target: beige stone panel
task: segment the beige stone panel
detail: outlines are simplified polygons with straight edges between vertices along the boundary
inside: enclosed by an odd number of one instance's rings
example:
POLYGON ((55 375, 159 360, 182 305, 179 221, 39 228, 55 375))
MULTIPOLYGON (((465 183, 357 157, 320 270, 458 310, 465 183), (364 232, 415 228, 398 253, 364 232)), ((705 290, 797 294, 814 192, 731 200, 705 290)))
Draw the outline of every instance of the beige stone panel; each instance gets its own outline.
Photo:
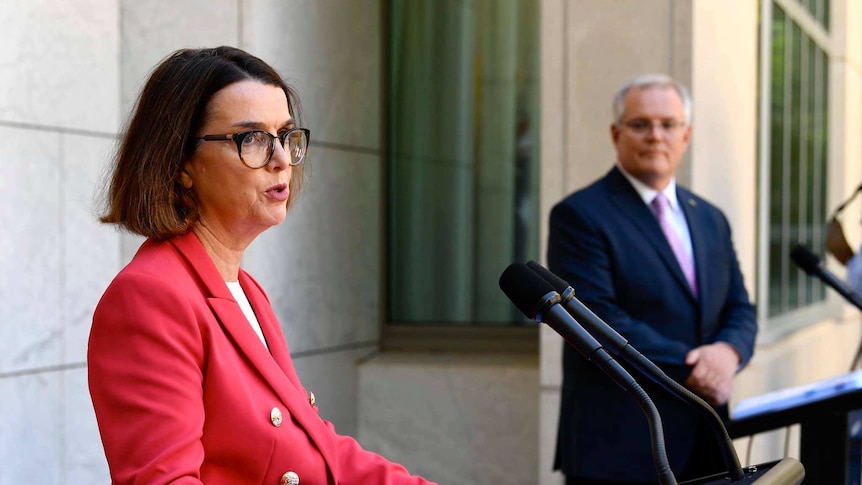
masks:
POLYGON ((121 267, 120 252, 120 233, 118 229, 98 222, 99 213, 98 196, 104 173, 115 145, 115 138, 72 135, 62 135, 61 144, 64 173, 62 178, 63 210, 62 260, 64 277, 61 281, 63 299, 62 311, 64 323, 64 363, 80 363, 86 360, 87 341, 94 310, 102 294, 121 267))
POLYGON ((551 387, 560 388, 562 381, 562 353, 564 345, 568 345, 563 338, 547 325, 542 324, 540 328, 541 370, 541 384, 543 388, 551 387))
POLYGON ((757 94, 758 72, 758 4, 747 0, 730 0, 725 2, 695 2, 693 10, 693 48, 692 91, 694 100, 693 135, 690 150, 690 187, 697 193, 718 206, 727 216, 733 231, 734 242, 749 294, 753 297, 756 289, 755 274, 757 242, 757 171, 758 101, 757 94))
POLYGON ((135 0, 121 2, 120 15, 121 43, 121 118, 124 122, 148 76, 159 62, 177 49, 186 48, 214 47, 222 45, 240 46, 240 0, 135 0))
POLYGON ((553 470, 553 463, 555 456, 559 411, 561 395, 559 389, 548 389, 543 386, 540 392, 540 415, 538 475, 538 485, 563 485, 565 479, 561 472, 553 470))
POLYGON ((63 433, 60 372, 49 372, 0 378, 0 417, 0 461, 3 465, 0 469, 0 484, 63 484, 64 473, 62 447, 63 433))
POLYGON ((835 57, 841 62, 852 65, 855 70, 862 71, 862 29, 858 28, 862 20, 862 3, 855 0, 834 0, 829 2, 831 6, 830 25, 830 32, 835 50, 835 57))
POLYGON ((62 371, 62 424, 64 459, 63 481, 55 482, 69 485, 110 483, 110 476, 87 384, 87 368, 82 366, 62 371))
POLYGON ((569 114, 566 100, 569 93, 569 84, 566 80, 566 36, 567 32, 565 11, 569 3, 565 0, 547 0, 540 3, 541 13, 540 23, 542 27, 539 31, 541 47, 540 106, 541 125, 540 142, 540 206, 539 210, 540 224, 540 262, 545 263, 548 232, 548 218, 552 207, 568 193, 566 182, 569 176, 570 167, 566 158, 566 139, 569 114))
POLYGON ((63 318, 61 302, 63 297, 62 250, 64 240, 62 166, 60 151, 60 134, 20 128, 0 127, 0 153, 4 154, 0 169, 0 241, 0 302, 0 373, 60 364, 63 343, 63 318))
POLYGON ((289 0, 261 0, 244 3, 243 44, 253 52, 270 62, 298 92, 301 100, 304 118, 303 123, 312 130, 312 140, 370 149, 381 149, 382 70, 381 37, 383 17, 380 10, 381 2, 377 0, 319 0, 311 1, 289 0))
MULTIPOLYGON (((829 150, 829 190, 828 210, 834 209, 854 192, 862 181, 862 139, 859 135, 862 131, 862 72, 859 67, 842 58, 832 58, 830 73, 830 104, 831 110, 829 122, 830 129, 829 150)), ((843 226, 847 237, 852 247, 857 248, 862 244, 862 227, 858 224, 845 222, 843 226)), ((844 216, 845 221, 856 216, 860 211, 858 201, 848 206, 844 216)), ((833 258, 828 258, 827 262, 832 264, 831 269, 844 273, 842 269, 833 258)))
POLYGON ((380 355, 359 366, 359 440, 369 449, 403 464, 411 471, 439 483, 468 483, 476 485, 535 483, 538 464, 537 448, 539 423, 538 396, 538 363, 534 357, 519 355, 389 354, 380 355))
POLYGON ((566 154, 568 165, 566 184, 568 192, 584 186, 606 173, 616 163, 609 127, 613 121, 612 98, 621 84, 637 75, 647 73, 669 73, 673 68, 673 17, 672 2, 668 0, 589 0, 567 3, 566 42, 567 54, 566 61, 567 109, 566 154))
POLYGON ((76 0, 72 1, 33 0, 25 2, 0 1, 0 34, 4 47, 0 53, 0 121, 112 133, 118 129, 119 22, 117 1, 111 0, 76 0))

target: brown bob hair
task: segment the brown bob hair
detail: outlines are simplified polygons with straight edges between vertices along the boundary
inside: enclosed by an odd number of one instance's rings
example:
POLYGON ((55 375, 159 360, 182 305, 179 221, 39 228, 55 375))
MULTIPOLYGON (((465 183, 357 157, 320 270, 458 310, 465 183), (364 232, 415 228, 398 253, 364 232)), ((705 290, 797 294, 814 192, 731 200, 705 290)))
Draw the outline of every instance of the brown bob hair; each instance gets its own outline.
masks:
MULTIPOLYGON (((257 57, 237 48, 224 46, 215 48, 178 50, 163 60, 153 71, 141 93, 113 161, 104 199, 104 215, 100 218, 101 222, 115 224, 133 233, 161 241, 186 233, 199 216, 199 209, 193 191, 182 186, 179 177, 185 162, 193 155, 199 144, 195 137, 204 123, 209 102, 214 94, 228 85, 245 80, 253 80, 281 88, 286 94, 289 111, 300 127, 299 99, 294 90, 287 85, 273 68, 257 57)), ((292 169, 288 209, 297 197, 303 184, 305 161, 292 169)))

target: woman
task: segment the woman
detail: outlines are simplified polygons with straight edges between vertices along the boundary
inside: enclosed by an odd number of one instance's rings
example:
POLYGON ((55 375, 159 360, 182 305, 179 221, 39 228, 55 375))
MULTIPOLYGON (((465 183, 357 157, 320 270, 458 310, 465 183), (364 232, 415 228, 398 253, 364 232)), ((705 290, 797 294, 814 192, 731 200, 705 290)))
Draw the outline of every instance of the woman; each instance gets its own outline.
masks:
POLYGON ((281 222, 300 189, 309 133, 298 125, 297 96, 268 64, 238 48, 179 50, 157 66, 143 90, 118 151, 107 193, 106 214, 100 219, 149 238, 109 286, 95 311, 88 352, 89 386, 113 484, 145 484, 421 484, 430 482, 408 474, 404 468, 360 447, 353 439, 336 434, 331 424, 320 419, 312 398, 300 384, 270 302, 258 283, 239 267, 245 249, 261 232, 281 222))

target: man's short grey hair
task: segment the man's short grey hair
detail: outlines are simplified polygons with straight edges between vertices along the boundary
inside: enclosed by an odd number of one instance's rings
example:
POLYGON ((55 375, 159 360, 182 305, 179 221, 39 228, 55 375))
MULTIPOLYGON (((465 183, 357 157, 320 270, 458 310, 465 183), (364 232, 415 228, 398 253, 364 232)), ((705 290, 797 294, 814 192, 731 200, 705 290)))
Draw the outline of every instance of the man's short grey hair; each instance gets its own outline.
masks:
POLYGON ((690 124, 692 116, 692 99, 687 89, 667 75, 661 74, 646 74, 634 78, 623 85, 617 92, 613 101, 613 111, 615 123, 619 124, 622 120, 625 108, 624 99, 627 93, 632 89, 640 89, 656 87, 668 87, 674 89, 679 95, 683 102, 684 120, 686 124, 690 124))

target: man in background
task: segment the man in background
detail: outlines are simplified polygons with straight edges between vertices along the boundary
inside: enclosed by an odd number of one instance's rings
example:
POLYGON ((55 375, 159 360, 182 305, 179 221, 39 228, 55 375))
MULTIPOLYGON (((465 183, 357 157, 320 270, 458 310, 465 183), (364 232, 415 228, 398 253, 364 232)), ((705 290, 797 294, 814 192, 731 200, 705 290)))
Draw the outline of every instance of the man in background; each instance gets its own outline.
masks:
MULTIPOLYGON (((637 77, 619 89, 613 104, 615 120, 610 128, 618 162, 604 177, 560 202, 551 212, 548 254, 549 268, 573 286, 579 299, 620 333, 645 356, 660 366, 668 375, 702 397, 726 420, 735 374, 744 367, 753 354, 756 331, 755 310, 749 300, 732 242, 729 224, 718 208, 676 184, 675 174, 688 147, 691 135, 691 100, 685 88, 662 74, 637 77)), ((646 417, 634 400, 568 345, 563 354, 563 384, 555 468, 566 474, 567 484, 618 484, 655 483, 657 478, 646 417)), ((632 372, 656 403, 661 414, 670 465, 677 478, 683 481, 725 471, 716 439, 697 410, 649 384, 644 377, 632 372)))

